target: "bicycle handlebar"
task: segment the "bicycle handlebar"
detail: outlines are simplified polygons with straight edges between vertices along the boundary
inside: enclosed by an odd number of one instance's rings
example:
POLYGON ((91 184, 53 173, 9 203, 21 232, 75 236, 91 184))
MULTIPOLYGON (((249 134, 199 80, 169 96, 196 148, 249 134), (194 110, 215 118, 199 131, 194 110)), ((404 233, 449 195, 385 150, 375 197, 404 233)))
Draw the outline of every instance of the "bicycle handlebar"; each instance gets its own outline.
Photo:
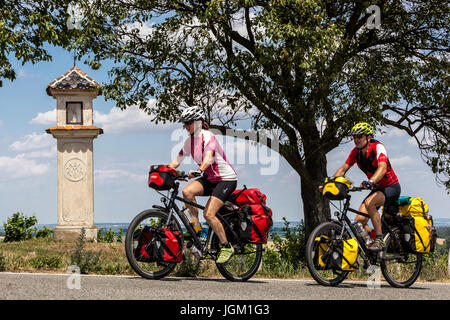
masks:
POLYGON ((188 174, 185 173, 185 171, 181 171, 177 170, 176 173, 177 171, 176 179, 179 180, 186 181, 189 179, 189 175, 192 175, 195 179, 195 177, 199 177, 202 176, 206 178, 207 176, 207 174, 203 172, 194 171, 190 170, 188 174))
POLYGON ((369 190, 369 189, 362 187, 351 187, 353 188, 349 189, 349 192, 356 192, 360 191, 369 190))

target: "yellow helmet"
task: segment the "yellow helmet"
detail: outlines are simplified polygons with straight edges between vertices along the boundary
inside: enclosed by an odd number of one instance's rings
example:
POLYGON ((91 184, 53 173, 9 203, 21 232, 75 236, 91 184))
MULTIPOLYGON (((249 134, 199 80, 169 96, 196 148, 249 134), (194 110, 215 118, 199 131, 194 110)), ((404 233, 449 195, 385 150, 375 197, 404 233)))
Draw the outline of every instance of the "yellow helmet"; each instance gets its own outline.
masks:
POLYGON ((322 191, 322 195, 330 200, 343 200, 347 196, 349 188, 353 185, 352 181, 344 177, 338 177, 334 178, 325 178, 325 184, 322 191))
POLYGON ((366 135, 372 135, 373 137, 373 130, 371 125, 365 122, 359 122, 361 123, 357 123, 351 130, 350 134, 353 135, 363 134, 366 135))

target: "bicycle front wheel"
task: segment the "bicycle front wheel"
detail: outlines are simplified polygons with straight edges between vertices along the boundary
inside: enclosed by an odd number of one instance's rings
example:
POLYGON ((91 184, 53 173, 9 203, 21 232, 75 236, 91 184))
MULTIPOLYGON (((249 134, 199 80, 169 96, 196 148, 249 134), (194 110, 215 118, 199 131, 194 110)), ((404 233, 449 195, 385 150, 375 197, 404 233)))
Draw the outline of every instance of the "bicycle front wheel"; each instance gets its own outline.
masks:
POLYGON ((391 286, 398 288, 406 288, 412 285, 416 281, 420 274, 422 267, 422 255, 420 254, 409 253, 405 251, 402 245, 399 230, 394 230, 393 234, 387 234, 384 240, 386 245, 383 251, 383 258, 381 262, 381 270, 384 277, 391 286))
MULTIPOLYGON (((144 259, 138 255, 139 236, 145 228, 156 227, 161 227, 167 223, 168 215, 167 213, 159 210, 146 210, 137 215, 130 224, 126 233, 125 242, 125 250, 128 261, 135 272, 141 276, 148 279, 159 279, 164 277, 171 273, 178 263, 173 262, 151 261, 144 259)), ((182 230, 177 220, 174 217, 167 226, 170 230, 179 231, 182 235, 182 230)))
MULTIPOLYGON (((231 281, 241 282, 246 281, 252 277, 257 272, 262 260, 262 253, 263 251, 262 244, 239 244, 229 239, 228 240, 233 247, 235 251, 234 255, 231 257, 229 262, 225 264, 215 264, 220 273, 227 279, 231 281)), ((220 250, 220 241, 216 234, 214 234, 211 241, 211 252, 217 256, 220 250)))
MULTIPOLYGON (((315 239, 326 239, 331 241, 341 234, 342 226, 334 222, 325 222, 316 227, 310 235, 306 246, 307 266, 312 277, 320 284, 326 286, 335 286, 339 284, 344 280, 345 280, 349 272, 347 271, 336 270, 328 267, 328 262, 321 266, 319 262, 319 247, 320 243, 315 239)), ((327 248, 329 247, 324 245, 323 248, 327 248)))

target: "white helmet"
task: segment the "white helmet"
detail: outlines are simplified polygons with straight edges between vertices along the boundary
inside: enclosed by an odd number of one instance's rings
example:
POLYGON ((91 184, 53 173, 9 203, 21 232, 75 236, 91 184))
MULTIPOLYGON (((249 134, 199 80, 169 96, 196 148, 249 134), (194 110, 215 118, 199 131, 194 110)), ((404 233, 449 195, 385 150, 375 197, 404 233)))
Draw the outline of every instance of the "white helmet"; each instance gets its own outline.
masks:
POLYGON ((184 109, 180 117, 179 122, 186 122, 200 120, 205 120, 205 115, 203 111, 200 107, 196 106, 192 106, 185 109, 184 109))

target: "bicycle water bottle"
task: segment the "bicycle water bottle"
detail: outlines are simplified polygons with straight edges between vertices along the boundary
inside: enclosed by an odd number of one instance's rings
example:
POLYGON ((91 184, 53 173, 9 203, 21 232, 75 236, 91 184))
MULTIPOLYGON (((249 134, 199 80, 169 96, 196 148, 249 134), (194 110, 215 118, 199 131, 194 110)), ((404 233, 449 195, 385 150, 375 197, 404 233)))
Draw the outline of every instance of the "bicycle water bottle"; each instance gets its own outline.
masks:
POLYGON ((355 225, 356 228, 361 236, 365 242, 368 247, 372 242, 373 242, 369 234, 362 224, 363 223, 357 222, 355 225))
POLYGON ((182 210, 188 219, 193 228, 196 233, 199 233, 202 229, 202 227, 198 218, 191 214, 189 208, 187 208, 184 204, 182 210))

